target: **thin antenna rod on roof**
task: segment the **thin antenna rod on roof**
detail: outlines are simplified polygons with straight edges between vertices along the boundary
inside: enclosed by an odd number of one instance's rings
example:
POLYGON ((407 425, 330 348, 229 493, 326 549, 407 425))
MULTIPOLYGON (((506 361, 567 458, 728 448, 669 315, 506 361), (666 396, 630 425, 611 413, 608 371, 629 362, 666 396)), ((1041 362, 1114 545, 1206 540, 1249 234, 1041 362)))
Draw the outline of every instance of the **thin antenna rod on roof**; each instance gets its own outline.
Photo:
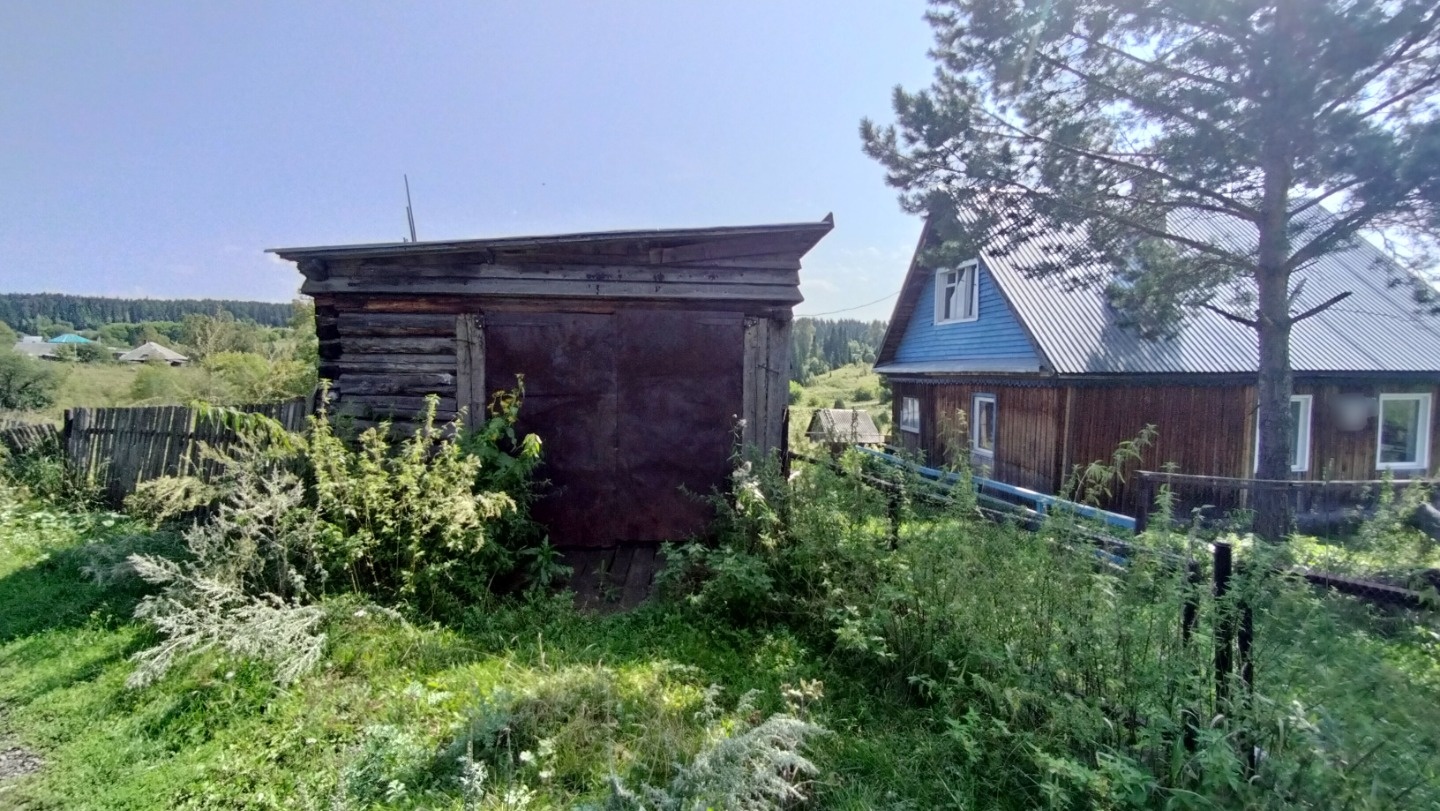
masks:
POLYGON ((404 179, 407 201, 406 210, 410 235, 410 242, 417 242, 415 223, 411 201, 411 197, 410 188, 408 182, 408 174, 404 174, 404 179))

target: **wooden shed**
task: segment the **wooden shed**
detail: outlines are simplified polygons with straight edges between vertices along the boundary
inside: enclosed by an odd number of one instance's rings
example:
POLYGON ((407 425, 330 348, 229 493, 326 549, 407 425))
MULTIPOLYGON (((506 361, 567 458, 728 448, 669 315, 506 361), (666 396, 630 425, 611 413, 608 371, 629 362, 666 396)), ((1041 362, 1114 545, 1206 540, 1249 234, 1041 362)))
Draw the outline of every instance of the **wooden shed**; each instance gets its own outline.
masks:
POLYGON ((884 445, 885 437, 876 426, 870 414, 862 409, 848 409, 823 408, 814 410, 805 435, 811 440, 831 446, 834 451, 856 444, 869 445, 884 445))
POLYGON ((275 249, 277 255, 296 262, 305 279, 300 291, 315 300, 321 377, 332 381, 338 409, 362 420, 413 420, 428 394, 439 394, 441 417, 482 414, 490 392, 514 386, 523 374, 526 394, 519 428, 542 437, 545 463, 540 475, 550 483, 535 512, 559 546, 604 546, 683 539, 703 530, 711 515, 701 496, 725 485, 736 440, 765 451, 780 446, 787 401, 791 308, 802 300, 798 287, 801 258, 834 226, 829 215, 820 222, 739 227, 614 232, 454 241, 275 249))

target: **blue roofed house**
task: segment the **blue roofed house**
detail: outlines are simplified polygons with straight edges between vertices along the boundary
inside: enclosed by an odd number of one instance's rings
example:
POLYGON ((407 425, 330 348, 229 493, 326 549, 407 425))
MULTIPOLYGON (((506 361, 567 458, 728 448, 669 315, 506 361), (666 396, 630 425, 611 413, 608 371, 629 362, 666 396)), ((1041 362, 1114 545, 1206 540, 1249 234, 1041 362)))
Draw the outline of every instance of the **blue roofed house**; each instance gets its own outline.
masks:
MULTIPOLYGON (((1184 473, 1245 478, 1254 473, 1256 339, 1252 330, 1207 310, 1191 310, 1173 339, 1149 340, 1123 324, 1102 288, 1071 289, 1064 279, 1026 274, 1040 261, 1033 242, 946 267, 926 267, 922 255, 934 231, 927 225, 902 287, 875 367, 893 386, 894 443, 921 453, 931 463, 968 459, 981 473, 1010 484, 1054 494, 1075 466, 1110 457, 1116 446, 1153 423, 1159 434, 1139 465, 1153 470, 1172 462, 1184 473)), ((1373 479, 1389 471, 1398 476, 1427 474, 1439 456, 1435 401, 1440 385, 1440 319, 1420 311, 1404 273, 1379 250, 1364 242, 1305 267, 1297 312, 1348 291, 1346 300, 1295 325, 1291 338, 1294 375, 1292 472, 1297 479, 1373 479)), ((1218 219, 1190 223, 1189 235, 1220 241, 1246 238, 1218 219)), ((1121 484, 1106 507, 1134 511, 1136 488, 1121 484)), ((1094 266, 1085 273, 1114 273, 1094 266)))

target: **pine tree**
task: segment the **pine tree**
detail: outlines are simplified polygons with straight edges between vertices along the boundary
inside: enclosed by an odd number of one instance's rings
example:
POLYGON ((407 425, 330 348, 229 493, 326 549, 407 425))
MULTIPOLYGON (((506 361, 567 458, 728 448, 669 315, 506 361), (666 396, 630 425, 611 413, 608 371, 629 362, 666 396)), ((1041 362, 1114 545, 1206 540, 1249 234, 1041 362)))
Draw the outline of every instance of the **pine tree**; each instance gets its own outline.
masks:
MULTIPOLYGON (((1032 243, 1047 255, 1031 272, 1052 275, 1097 260, 1118 268, 1142 268, 1115 297, 1138 327, 1160 335, 1171 329, 1186 307, 1206 306, 1254 329, 1258 338, 1259 478, 1289 478, 1291 374, 1289 346, 1292 325, 1336 303, 1338 297, 1304 309, 1294 303, 1306 267, 1318 257, 1348 247, 1368 231, 1399 237, 1397 259, 1422 265, 1440 224, 1440 127, 1435 110, 1440 72, 1440 1, 1411 0, 931 0, 937 70, 934 85, 920 92, 894 91, 895 126, 860 124, 865 151, 884 166, 907 211, 929 214, 951 259, 969 257, 999 241, 1032 243), (1228 218, 1254 233, 1253 246, 1222 245, 1189 238, 1175 224, 1197 216, 1228 218), (1059 224, 1083 225, 1084 237, 1061 246, 1044 239, 1059 224), (1254 291, 1249 296, 1222 297, 1239 282, 1254 291)), ((1257 500, 1256 531, 1271 539, 1285 535, 1290 521, 1282 494, 1257 500)))

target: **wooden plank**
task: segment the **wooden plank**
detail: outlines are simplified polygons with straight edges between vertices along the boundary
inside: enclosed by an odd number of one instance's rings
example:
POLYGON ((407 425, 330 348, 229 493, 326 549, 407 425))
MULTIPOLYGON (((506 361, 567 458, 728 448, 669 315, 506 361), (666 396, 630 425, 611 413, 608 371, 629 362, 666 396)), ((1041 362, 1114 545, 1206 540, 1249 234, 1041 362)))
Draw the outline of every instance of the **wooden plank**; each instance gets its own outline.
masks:
POLYGON ((353 372, 345 374, 338 379, 336 389, 340 399, 351 394, 406 395, 436 393, 442 396, 454 396, 456 391, 455 376, 451 374, 370 374, 353 372))
POLYGON ((455 402, 458 408, 465 410, 465 423, 467 428, 474 429, 484 421, 486 401, 485 333, 481 315, 458 315, 455 321, 455 359, 457 374, 455 402))
POLYGON ((631 282, 604 280, 500 279, 476 278, 456 278, 411 280, 342 278, 321 282, 306 282, 301 292, 307 295, 331 293, 400 294, 419 296, 456 295, 510 297, 595 297, 639 299, 667 299, 691 301, 752 301, 794 305, 803 301, 797 286, 789 284, 717 284, 713 283, 656 281, 631 282))
POLYGON ((640 605, 650 594, 658 559, 657 548, 653 544, 630 547, 631 559, 622 588, 621 606, 628 609, 640 605))
POLYGON ((763 378, 761 367, 765 343, 765 333, 768 329, 767 319, 751 317, 744 320, 742 382, 742 417, 741 443, 748 448, 759 444, 763 435, 759 418, 763 396, 761 389, 763 378))
MULTIPOLYGON (((437 337, 390 336, 386 337, 362 337, 347 334, 339 338, 320 342, 322 350, 327 348, 334 347, 350 355, 426 355, 445 356, 454 354, 456 345, 453 336, 437 337)), ((340 352, 336 352, 332 357, 341 358, 340 352)))
POLYGON ((369 373, 453 373, 456 369, 456 359, 454 354, 443 355, 350 355, 346 354, 329 364, 341 374, 350 372, 369 373))
POLYGON ((475 279, 524 281, 539 280, 581 282, 607 281, 614 282, 656 282, 719 285, 751 284, 799 286, 799 260, 786 262, 783 266, 765 266, 764 262, 747 263, 741 260, 722 260, 667 267, 624 265, 558 264, 538 263, 516 264, 448 263, 437 265, 411 264, 381 267, 362 265, 332 274, 327 283, 340 290, 346 284, 390 283, 409 286, 418 280, 475 279))
POLYGON ((453 337, 453 319, 440 315, 403 313, 341 311, 337 308, 342 302, 337 302, 336 326, 341 334, 365 335, 380 337, 453 337))
POLYGON ((767 454, 781 447, 785 410, 788 406, 789 392, 789 357, 791 322, 787 319, 768 319, 767 353, 764 366, 766 390, 766 409, 763 415, 765 429, 763 450, 767 454))

